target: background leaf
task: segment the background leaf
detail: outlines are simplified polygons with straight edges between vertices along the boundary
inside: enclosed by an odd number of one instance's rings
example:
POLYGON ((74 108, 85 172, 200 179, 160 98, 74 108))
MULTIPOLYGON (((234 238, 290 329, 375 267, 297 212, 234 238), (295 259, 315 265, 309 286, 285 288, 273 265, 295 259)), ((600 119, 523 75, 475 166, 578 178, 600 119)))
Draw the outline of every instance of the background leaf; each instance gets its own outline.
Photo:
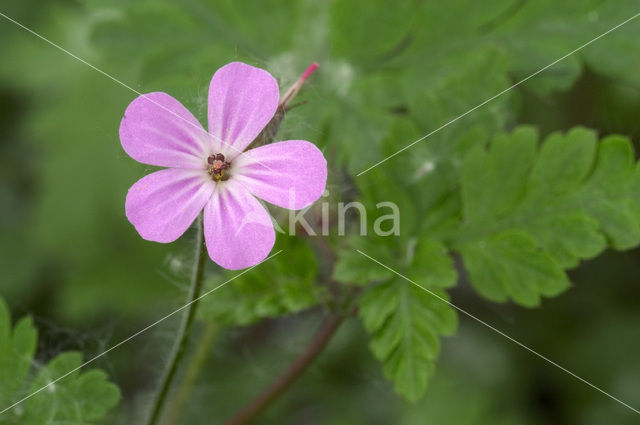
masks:
MULTIPOLYGON (((359 315, 371 337, 370 347, 376 358, 383 362, 383 369, 385 376, 393 381, 395 390, 413 402, 421 397, 426 389, 428 376, 432 373, 440 348, 439 335, 452 335, 456 330, 457 318, 454 310, 443 301, 405 281, 396 280, 377 286, 365 293, 360 302, 359 315)), ((446 297, 443 292, 437 291, 438 296, 446 297)))
MULTIPOLYGON (((75 2, 5 2, 3 12, 141 92, 164 91, 176 97, 205 123, 207 86, 215 69, 235 59, 268 69, 285 89, 314 60, 321 64, 297 98, 305 103, 289 110, 278 137, 310 140, 322 149, 329 162, 330 235, 325 240, 330 257, 337 253, 335 277, 346 294, 398 283, 388 271, 354 252, 355 247, 420 283, 447 292, 453 302, 513 335, 635 406, 640 405, 637 332, 638 250, 616 253, 637 246, 639 236, 640 180, 631 143, 640 138, 638 79, 639 20, 630 22, 362 175, 356 175, 639 12, 637 0, 509 0, 426 2, 330 1, 86 0, 75 2), (368 238, 355 241, 337 236, 336 205, 358 200, 366 207, 368 238), (372 234, 373 222, 387 212, 376 208, 381 201, 394 201, 401 210, 400 235, 379 238, 372 234), (576 288, 568 295, 544 299, 543 309, 519 309, 511 303, 489 303, 478 293, 490 293, 493 299, 512 299, 511 291, 528 304, 567 287, 569 280, 576 288), (545 159, 537 142, 553 133, 545 159), (582 129, 572 137, 563 134, 576 126, 596 129, 598 136, 582 129), (494 290, 491 272, 509 279, 494 290), (483 261, 470 277, 470 260, 483 261), (497 264, 494 252, 511 260, 497 264)), ((20 317, 29 312, 41 330, 37 361, 42 364, 65 350, 92 352, 114 340, 121 340, 178 307, 188 278, 193 231, 171 245, 142 241, 124 215, 123 200, 129 185, 152 170, 128 158, 118 142, 117 125, 134 94, 5 20, 0 27, 0 211, 0 291, 20 317)), ((432 371, 433 357, 405 348, 397 358, 416 359, 416 381, 405 380, 406 362, 387 364, 388 380, 368 348, 369 336, 355 320, 348 320, 303 380, 260 419, 266 424, 388 423, 525 424, 635 424, 636 416, 464 320, 455 338, 443 338, 437 373, 428 378, 429 392, 418 404, 393 395, 392 384, 414 397, 432 371)), ((312 239, 294 242, 274 268, 257 269, 211 295, 201 310, 202 318, 232 325, 222 330, 190 394, 195 407, 182 410, 181 423, 196 424, 231 415, 301 352, 325 311, 337 304, 325 287, 332 258, 325 258, 312 239)), ((128 348, 113 351, 106 360, 126 397, 110 423, 138 423, 150 385, 165 359, 173 330, 159 326, 128 348)), ((209 286, 231 278, 211 266, 209 286)), ((347 236, 358 231, 356 216, 348 217, 347 236)), ((23 351, 30 351, 32 337, 21 331, 23 351)), ((307 214, 317 220, 320 204, 307 214)), ((400 326, 393 335, 409 335, 400 326)), ((418 323, 421 316, 402 316, 418 323)), ((421 304, 406 311, 421 312, 421 304)))
POLYGON ((640 241, 637 216, 633 216, 630 209, 636 194, 632 189, 635 180, 632 148, 628 140, 618 136, 611 136, 597 143, 595 132, 576 127, 565 135, 556 133, 549 136, 538 149, 536 132, 529 128, 519 128, 509 136, 497 136, 487 149, 476 147, 466 158, 462 168, 461 181, 464 222, 453 239, 452 246, 461 253, 473 284, 480 293, 495 301, 505 301, 507 296, 524 305, 538 305, 540 295, 554 296, 569 286, 563 269, 577 266, 580 260, 591 258, 602 252, 608 244, 615 248, 636 246, 640 241), (624 234, 617 232, 623 225, 626 230, 624 234))
MULTIPOLYGON (((88 371, 77 371, 67 376, 3 414, 2 423, 18 423, 28 425, 39 425, 47 423, 61 423, 79 425, 91 424, 104 418, 105 414, 117 404, 120 399, 120 392, 117 386, 107 381, 107 375, 101 370, 93 369, 88 371)), ((37 333, 30 318, 24 318, 17 323, 12 331, 8 310, 4 301, 0 297, 0 378, 0 401, 4 408, 35 392, 81 365, 83 361, 81 353, 75 352, 62 353, 45 365, 40 367, 35 377, 28 376, 33 364, 37 338, 37 333)))

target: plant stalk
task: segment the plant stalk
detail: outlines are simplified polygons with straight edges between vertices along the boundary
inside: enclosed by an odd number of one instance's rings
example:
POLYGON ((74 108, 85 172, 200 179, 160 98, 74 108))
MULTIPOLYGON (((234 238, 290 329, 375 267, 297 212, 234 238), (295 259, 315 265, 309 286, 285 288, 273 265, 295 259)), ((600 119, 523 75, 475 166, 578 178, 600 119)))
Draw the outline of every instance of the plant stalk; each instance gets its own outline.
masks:
MULTIPOLYGON (((185 312, 182 323, 176 337, 176 341, 168 363, 167 368, 146 425, 156 425, 159 420, 173 380, 183 357, 188 343, 191 328, 195 315, 197 304, 196 300, 201 290, 205 256, 203 246, 203 235, 202 216, 198 220, 198 233, 194 267, 188 300, 191 304, 185 312)), ((231 420, 230 424, 240 424, 245 423, 255 417, 297 379, 313 360, 319 354, 330 339, 342 320, 341 316, 331 315, 326 321, 305 351, 276 382, 231 420)), ((300 77, 285 93, 281 98, 275 115, 271 121, 252 143, 250 148, 272 142, 286 111, 288 105, 318 66, 314 61, 304 72, 300 77)), ((179 400, 176 405, 176 411, 180 410, 183 401, 179 400)), ((188 388, 193 383, 189 381, 188 388)))
POLYGON ((197 230, 194 263, 190 286, 187 301, 189 304, 183 315, 182 321, 178 330, 173 348, 167 363, 166 370, 160 383, 158 392, 152 405, 152 409, 146 422, 147 425, 156 425, 159 420, 173 380, 178 370, 187 347, 191 333, 191 328, 194 321, 199 296, 202 288, 206 255, 204 247, 203 219, 201 214, 197 220, 197 230))
POLYGON ((254 419, 263 411, 277 398, 284 392, 298 379, 317 356, 321 353, 335 333, 339 326, 343 320, 343 316, 333 313, 331 313, 325 320, 316 334, 304 351, 273 383, 229 420, 224 425, 245 425, 250 423, 254 419))
POLYGON ((185 371, 180 385, 175 392, 166 408, 166 412, 163 416, 162 425, 174 425, 178 423, 181 413, 193 390, 195 384, 202 368, 210 353, 215 338, 219 330, 219 326, 214 323, 209 323, 204 329, 185 371))

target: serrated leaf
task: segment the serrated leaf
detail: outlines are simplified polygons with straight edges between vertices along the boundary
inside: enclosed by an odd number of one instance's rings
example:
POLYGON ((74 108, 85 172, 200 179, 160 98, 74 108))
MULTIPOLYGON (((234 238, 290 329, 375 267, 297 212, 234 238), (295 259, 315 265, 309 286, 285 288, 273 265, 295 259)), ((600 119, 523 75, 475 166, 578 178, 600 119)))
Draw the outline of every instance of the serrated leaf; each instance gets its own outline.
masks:
MULTIPOLYGON (((19 423, 25 425, 39 425, 51 423, 62 423, 72 425, 88 425, 102 419, 108 410, 114 407, 120 399, 120 392, 117 386, 107 381, 107 375, 101 370, 93 369, 85 372, 77 370, 5 413, 8 423, 19 423)), ((37 340, 37 333, 29 317, 20 320, 11 332, 8 310, 4 301, 0 298, 0 398, 1 408, 6 407, 28 395, 40 390, 46 385, 79 367, 82 363, 82 354, 77 352, 67 352, 59 355, 47 364, 41 367, 34 379, 29 379, 29 372, 32 366, 37 340)))
MULTIPOLYGON (((447 303, 403 280, 396 279, 375 287, 365 293, 360 300, 359 315, 366 329, 371 335, 370 347, 376 358, 382 362, 385 376, 393 382, 395 391, 412 401, 419 399, 426 389, 428 378, 432 372, 440 349, 439 336, 453 334, 457 325, 457 317, 454 310, 447 303)), ((447 300, 445 292, 431 290, 447 300)))
POLYGON ((457 282, 457 273, 454 267, 453 260, 449 255, 447 248, 442 242, 432 239, 423 238, 417 242, 411 265, 406 271, 406 276, 414 280, 427 287, 434 287, 445 288, 452 287, 457 282))
POLYGON ((466 157, 461 172, 462 185, 461 190, 463 201, 463 209, 465 220, 478 222, 509 210, 522 195, 524 190, 524 184, 534 160, 537 144, 537 134, 534 129, 527 127, 521 127, 513 132, 512 136, 500 135, 495 137, 489 151, 485 150, 481 144, 477 145, 466 157), (495 190, 498 185, 500 190, 495 190), (507 168, 504 164, 510 164, 507 168))
MULTIPOLYGON (((83 425, 96 421, 102 418, 110 408, 116 405, 120 397, 120 393, 117 386, 107 381, 107 376, 103 371, 94 369, 83 373, 76 371, 50 386, 42 393, 41 397, 33 397, 25 401, 25 411, 21 418, 25 425, 47 423, 43 421, 83 425)), ((77 352, 67 352, 59 355, 51 361, 40 371, 30 387, 30 393, 35 391, 61 376, 76 368, 82 364, 82 354, 77 352)))
POLYGON ((430 287, 448 288, 454 285, 457 279, 457 274, 454 268, 453 260, 449 255, 446 246, 441 242, 433 239, 425 238, 419 240, 415 238, 404 239, 395 237, 352 237, 346 246, 339 250, 333 276, 335 280, 342 283, 364 285, 388 281, 395 274, 388 269, 374 263, 368 256, 372 257, 384 264, 393 264, 402 269, 403 273, 410 278, 417 280, 430 287))
POLYGON ((627 138, 611 136, 598 143, 594 132, 583 128, 576 128, 564 135, 557 133, 551 134, 537 150, 537 135, 531 128, 516 129, 510 136, 497 136, 487 149, 479 146, 470 152, 463 163, 461 174, 464 223, 457 232, 453 244, 461 253, 475 289, 492 300, 503 301, 510 298, 526 306, 538 305, 541 296, 552 296, 569 287, 563 269, 574 267, 582 260, 597 256, 608 244, 617 249, 625 249, 640 244, 639 221, 632 204, 637 196, 634 184, 635 170, 631 145, 627 138))
MULTIPOLYGON (((503 42, 513 58, 514 71, 518 79, 526 77, 630 18, 637 12, 637 3, 633 0, 571 0, 560 2, 549 0, 530 2, 523 2, 510 13, 494 21, 490 36, 503 42), (534 33, 535 37, 525 37, 534 33)), ((637 23, 630 22, 625 26, 607 34, 607 38, 564 59, 545 72, 527 82, 528 87, 542 94, 568 89, 579 76, 585 63, 602 74, 617 78, 623 75, 636 81, 637 76, 631 76, 626 70, 637 66, 637 53, 630 53, 638 50, 637 23)))
POLYGON ((372 238, 356 237, 349 238, 348 246, 338 251, 337 258, 333 272, 333 279, 344 284, 348 284, 365 285, 378 282, 383 282, 389 280, 394 274, 390 271, 382 267, 373 266, 372 261, 361 254, 356 250, 360 250, 374 257, 383 256, 388 252, 384 244, 380 244, 377 238, 378 243, 375 243, 372 238))
POLYGON ((455 284, 457 275, 453 265, 453 261, 442 243, 433 239, 395 238, 385 243, 379 238, 363 238, 352 241, 353 251, 344 250, 339 253, 338 264, 342 264, 345 273, 349 266, 354 267, 349 272, 350 279, 365 283, 376 283, 365 280, 373 275, 383 282, 365 291, 359 302, 359 315, 366 329, 371 335, 370 347, 376 358, 382 362, 385 376, 392 381, 397 392, 410 400, 417 400, 425 391, 428 378, 432 371, 440 347, 439 336, 454 333, 457 321, 456 312, 438 296, 448 301, 448 295, 441 289, 455 284), (428 291, 421 289, 356 251, 355 247, 383 264, 389 264, 428 291), (361 277, 353 276, 359 272, 361 277), (361 256, 360 261, 355 255, 361 256))
POLYGON ((385 281, 392 277, 392 273, 385 269, 371 267, 371 262, 356 251, 347 249, 339 253, 339 259, 336 263, 333 273, 333 277, 336 281, 347 284, 365 285, 381 281, 385 281))
POLYGON ((554 133, 547 138, 540 148, 535 164, 529 177, 529 195, 546 198, 563 195, 579 186, 591 170, 595 155, 597 138, 595 132, 578 127, 566 134, 554 133))
POLYGON ((465 244, 460 249, 473 286, 482 295, 494 301, 506 301, 508 297, 525 306, 534 306, 539 304, 541 295, 550 296, 557 295, 569 286, 569 281, 563 271, 550 255, 540 249, 536 241, 526 233, 514 230, 505 230, 476 243, 465 244))
POLYGON ((630 249, 640 243, 640 225, 637 214, 634 209, 633 204, 639 198, 640 188, 635 185, 635 174, 637 166, 634 162, 634 154, 632 146, 627 137, 620 136, 609 136, 602 140, 598 149, 598 154, 593 171, 584 188, 582 196, 585 200, 585 208, 592 217, 599 221, 603 233, 607 238, 612 247, 619 250, 630 249))
POLYGON ((592 258, 601 253, 606 244, 606 239, 600 232, 600 225, 598 221, 583 213, 577 212, 540 217, 527 228, 543 243, 544 247, 553 258, 564 268, 572 268, 578 265, 580 259, 592 258))
POLYGON ((20 389, 30 369, 37 342, 37 334, 33 326, 31 319, 27 317, 19 320, 12 332, 9 311, 4 301, 0 297, 0 403, 4 406, 10 405, 20 389))

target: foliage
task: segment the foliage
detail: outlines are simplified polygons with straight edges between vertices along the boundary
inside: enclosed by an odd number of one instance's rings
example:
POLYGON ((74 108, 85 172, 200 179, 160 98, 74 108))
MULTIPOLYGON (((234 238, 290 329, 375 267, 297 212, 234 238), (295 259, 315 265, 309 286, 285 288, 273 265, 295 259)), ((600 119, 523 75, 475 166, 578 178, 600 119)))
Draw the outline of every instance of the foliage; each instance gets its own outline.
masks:
POLYGON ((577 266, 579 261, 597 256, 608 244, 617 249, 628 249, 640 243, 640 218, 634 210, 638 179, 632 147, 628 139, 618 136, 609 136, 598 143, 594 132, 577 127, 565 135, 551 134, 538 150, 536 133, 533 129, 521 128, 510 135, 496 137, 487 152, 481 146, 469 153, 462 167, 461 187, 465 221, 452 244, 462 255, 476 289, 486 297, 498 301, 511 297, 520 304, 531 306, 539 304, 539 295, 554 296, 566 289, 569 283, 562 269, 577 266))
POLYGON ((428 377, 433 370, 440 346, 439 335, 452 335, 456 328, 457 319, 454 310, 440 299, 446 296, 444 292, 435 293, 432 289, 430 294, 403 281, 397 280, 376 287, 366 292, 360 303, 360 316, 367 331, 371 333, 371 349, 375 356, 382 361, 385 376, 394 381, 396 391, 414 402, 419 399, 425 391, 428 377), (436 298, 433 294, 437 294, 440 298, 436 298))
MULTIPOLYGON (((394 380, 397 391, 411 399, 416 399, 423 393, 439 347, 437 343, 427 344, 438 334, 449 334, 453 331, 455 315, 439 297, 447 297, 437 288, 453 286, 457 275, 447 250, 460 254, 473 286, 479 294, 491 300, 501 302, 512 299, 519 304, 530 307, 540 305, 540 296, 555 297, 570 286, 564 269, 576 267, 581 260, 592 258, 609 246, 615 249, 628 249, 640 244, 640 217, 637 197, 640 180, 640 167, 635 164, 631 142, 623 136, 609 136, 598 142, 596 133, 577 127, 566 134, 553 133, 539 147, 537 131, 529 127, 519 127, 510 134, 499 134, 486 146, 481 140, 469 149, 460 165, 458 189, 445 195, 460 202, 440 200, 438 205, 423 210, 422 228, 417 232, 406 222, 396 243, 356 239, 342 251, 333 276, 342 282, 361 285, 372 281, 393 279, 394 283, 372 287, 362 298, 360 314, 366 328, 372 335, 371 350, 384 364, 386 376, 394 380), (449 219, 442 221, 431 220, 429 216, 439 216, 441 205, 447 206, 449 219), (374 263, 357 250, 398 271, 404 279, 374 263), (411 281, 438 296, 411 287, 411 281)), ((379 199, 380 192, 391 194, 381 181, 375 182, 372 199, 379 199)))
POLYGON ((41 391, 40 390, 54 380, 79 367, 83 361, 81 352, 69 352, 61 353, 45 365, 38 365, 36 373, 31 375, 37 341, 37 332, 30 317, 23 318, 12 328, 8 309, 4 301, 0 298, 0 405, 4 408, 37 391, 40 392, 0 416, 0 423, 5 424, 19 423, 26 425, 38 425, 46 423, 63 423, 73 425, 87 425, 101 420, 107 412, 117 404, 120 398, 120 392, 117 386, 107 381, 107 376, 102 370, 94 369, 85 372, 75 371, 61 380, 50 385, 41 391))
MULTIPOLYGON (((234 280, 201 301, 199 318, 238 327, 316 307, 333 308, 330 279, 348 293, 359 293, 358 316, 369 337, 369 348, 398 393, 412 401, 423 396, 441 348, 439 339, 457 331, 456 312, 441 299, 457 301, 451 289, 458 281, 465 292, 467 280, 478 295, 492 301, 535 307, 570 288, 568 272, 609 249, 628 250, 640 243, 640 179, 630 139, 610 132, 637 133, 640 39, 637 22, 629 23, 511 90, 511 86, 637 13, 636 0, 574 0, 404 1, 396 2, 352 0, 329 1, 85 0, 31 8, 15 3, 5 11, 143 93, 158 90, 170 93, 205 120, 207 85, 214 69, 234 59, 269 69, 285 88, 314 60, 321 65, 299 96, 306 103, 289 111, 277 137, 312 140, 329 158, 331 202, 358 200, 365 204, 370 224, 378 217, 377 202, 392 201, 401 208, 401 235, 337 238, 334 227, 328 240, 329 258, 303 238, 278 235, 277 246, 283 253, 234 280), (596 80, 589 103, 565 97, 585 75, 596 80), (590 123, 597 131, 582 127, 591 115, 611 117, 608 127, 590 123), (451 121, 499 93, 503 94, 456 121, 451 121), (357 249, 393 269, 410 281, 371 261, 357 249), (427 138, 395 156, 400 149, 430 133, 427 138), (359 176, 362 171, 388 157, 387 161, 359 176), (544 120, 525 114, 533 108, 544 120)), ((29 300, 33 293, 44 299, 46 314, 78 326, 118 313, 129 320, 148 319, 148 311, 175 305, 177 291, 169 283, 185 277, 181 251, 190 241, 189 235, 173 245, 161 246, 141 240, 125 219, 122 204, 128 186, 148 172, 123 155, 116 133, 121 115, 134 93, 114 88, 114 82, 11 26, 3 26, 0 64, 0 97, 6 104, 0 115, 3 141, 0 174, 2 294, 13 300, 29 300)), ((35 341, 35 330, 25 318, 14 327, 12 340, 29 361, 12 359, 11 376, 2 376, 8 403, 40 383, 81 363, 79 353, 62 354, 29 380, 35 341)), ((66 397, 104 392, 106 401, 116 398, 103 376, 93 371, 64 378, 47 404, 24 403, 25 414, 71 416, 66 397)), ((80 410, 90 422, 102 415, 108 406, 85 398, 80 410)), ((238 274, 209 273, 206 288, 211 289, 238 274)))

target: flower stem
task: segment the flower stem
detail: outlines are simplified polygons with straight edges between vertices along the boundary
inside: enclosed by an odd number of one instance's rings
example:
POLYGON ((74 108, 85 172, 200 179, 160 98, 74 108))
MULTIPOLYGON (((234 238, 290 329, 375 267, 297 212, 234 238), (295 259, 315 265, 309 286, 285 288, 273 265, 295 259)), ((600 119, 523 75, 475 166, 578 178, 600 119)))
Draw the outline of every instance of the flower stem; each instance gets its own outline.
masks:
POLYGON ((209 323, 203 331, 195 348, 184 374, 182 381, 172 397, 166 409, 163 420, 160 424, 167 425, 175 425, 179 420, 180 416, 185 404, 188 400, 202 368, 210 353, 214 340, 217 335, 220 327, 214 323, 209 323))
POLYGON ((333 313, 331 313, 325 320, 316 334, 304 351, 273 383, 229 420, 224 425, 245 425, 249 423, 254 419, 297 380, 317 356, 321 353, 335 333, 339 326, 343 320, 343 316, 333 313))
POLYGON ((179 367, 187 346, 191 332, 191 328, 194 321, 197 305, 197 301, 202 287, 206 254, 205 256, 202 216, 200 215, 197 220, 197 230, 194 263, 190 286, 187 301, 189 305, 186 309, 183 316, 182 321, 178 330, 173 348, 167 363, 166 370, 162 379, 146 425, 154 425, 158 422, 172 382, 179 367))

